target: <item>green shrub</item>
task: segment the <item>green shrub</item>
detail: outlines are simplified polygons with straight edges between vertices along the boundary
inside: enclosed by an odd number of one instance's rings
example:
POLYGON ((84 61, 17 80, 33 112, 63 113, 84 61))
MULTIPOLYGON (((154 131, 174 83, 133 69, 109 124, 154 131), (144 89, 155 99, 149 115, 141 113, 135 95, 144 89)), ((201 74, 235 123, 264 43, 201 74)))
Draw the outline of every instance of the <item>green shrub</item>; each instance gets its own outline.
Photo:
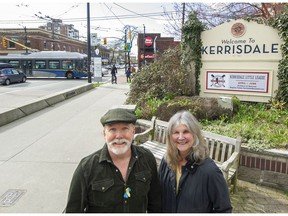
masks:
POLYGON ((168 50, 160 57, 160 59, 143 68, 138 72, 134 76, 132 84, 131 82, 130 91, 126 103, 131 104, 135 104, 139 107, 143 107, 150 99, 164 100, 168 98, 172 98, 178 95, 189 95, 189 86, 185 84, 185 78, 187 75, 184 69, 180 65, 180 49, 178 48, 168 50))
POLYGON ((188 97, 183 96, 179 97, 175 97, 174 99, 170 100, 167 101, 160 104, 156 112, 156 116, 160 119, 165 121, 169 121, 170 117, 180 110, 186 110, 190 111, 198 120, 206 119, 209 120, 218 119, 222 117, 220 116, 228 116, 232 115, 232 110, 229 110, 219 106, 218 102, 216 98, 203 98, 196 96, 192 97, 188 97))
POLYGON ((241 137, 243 143, 248 147, 255 150, 260 150, 274 148, 279 148, 288 149, 288 109, 276 109, 271 106, 271 104, 256 103, 242 102, 239 107, 238 111, 232 118, 228 118, 224 121, 219 120, 213 121, 206 120, 202 121, 203 129, 210 131, 235 138, 237 137, 241 137))

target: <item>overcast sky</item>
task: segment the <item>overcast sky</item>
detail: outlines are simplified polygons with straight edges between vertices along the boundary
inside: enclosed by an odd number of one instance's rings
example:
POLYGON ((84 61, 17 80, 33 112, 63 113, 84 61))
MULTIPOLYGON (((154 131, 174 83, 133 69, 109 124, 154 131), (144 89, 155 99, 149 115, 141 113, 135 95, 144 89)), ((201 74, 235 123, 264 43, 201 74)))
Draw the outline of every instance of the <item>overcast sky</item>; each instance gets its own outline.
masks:
MULTIPOLYGON (((153 33, 161 33, 161 36, 171 36, 164 29, 164 24, 167 23, 166 18, 162 16, 154 17, 143 17, 147 14, 163 13, 165 7, 167 11, 173 11, 172 2, 164 3, 153 3, 150 1, 144 1, 148 3, 133 3, 125 1, 107 1, 100 3, 94 3, 97 1, 90 1, 91 33, 96 33, 100 38, 109 37, 121 37, 124 35, 121 31, 125 25, 130 25, 138 27, 138 32, 143 32, 143 23, 145 26, 146 32, 153 33), (124 16, 129 16, 129 18, 123 19, 124 16)), ((28 28, 37 27, 46 23, 46 21, 38 17, 43 16, 48 16, 57 19, 62 19, 64 24, 73 24, 75 28, 79 30, 81 38, 83 37, 87 37, 87 1, 77 0, 79 1, 47 0, 29 0, 23 1, 9 0, 7 1, 1 1, 0 28, 20 28, 25 26, 28 28)))

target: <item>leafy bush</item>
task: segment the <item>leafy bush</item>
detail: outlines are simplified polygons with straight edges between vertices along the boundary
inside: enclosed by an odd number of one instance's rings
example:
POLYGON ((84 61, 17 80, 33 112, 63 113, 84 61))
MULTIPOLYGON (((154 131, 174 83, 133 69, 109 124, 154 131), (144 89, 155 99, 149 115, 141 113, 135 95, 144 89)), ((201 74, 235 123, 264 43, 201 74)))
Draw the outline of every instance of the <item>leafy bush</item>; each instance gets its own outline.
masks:
POLYGON ((158 60, 148 66, 141 69, 134 77, 130 87, 130 91, 126 102, 131 104, 135 104, 139 107, 146 107, 145 104, 150 100, 164 100, 168 98, 172 98, 178 95, 189 95, 189 86, 185 84, 185 80, 187 75, 184 69, 180 65, 180 51, 179 47, 174 49, 169 49, 161 56, 161 60, 158 60))
POLYGON ((286 5, 284 12, 280 14, 276 18, 272 23, 272 26, 276 28, 279 32, 279 34, 282 39, 284 43, 281 46, 282 55, 282 59, 279 63, 278 68, 278 72, 277 76, 279 81, 279 85, 276 98, 279 101, 287 102, 286 103, 288 106, 288 30, 287 32, 288 26, 288 6, 286 5))
POLYGON ((198 120, 206 119, 207 120, 219 119, 222 116, 231 116, 232 114, 232 110, 226 109, 222 107, 218 104, 218 100, 215 98, 203 98, 196 96, 192 97, 188 97, 182 96, 181 97, 177 97, 171 100, 165 101, 167 102, 162 102, 158 107, 157 111, 155 113, 157 117, 158 118, 165 121, 169 121, 170 117, 176 113, 178 111, 183 110, 187 110, 191 112, 198 120))

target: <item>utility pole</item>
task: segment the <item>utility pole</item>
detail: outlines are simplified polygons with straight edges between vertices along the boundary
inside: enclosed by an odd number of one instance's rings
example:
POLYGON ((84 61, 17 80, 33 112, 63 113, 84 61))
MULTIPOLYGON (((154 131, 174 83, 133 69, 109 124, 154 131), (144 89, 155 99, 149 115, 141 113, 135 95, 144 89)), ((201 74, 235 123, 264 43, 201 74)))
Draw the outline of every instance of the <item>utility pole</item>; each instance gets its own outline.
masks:
POLYGON ((52 50, 54 51, 55 50, 55 46, 54 42, 55 38, 55 31, 54 20, 55 19, 51 18, 51 22, 52 34, 52 50))
POLYGON ((24 27, 25 37, 25 44, 26 50, 26 54, 28 54, 28 49, 27 48, 28 44, 27 31, 26 26, 24 27))
POLYGON ((126 47, 127 41, 127 29, 125 26, 125 30, 124 43, 124 47, 125 61, 125 73, 127 70, 127 45, 126 47))
POLYGON ((185 3, 182 3, 182 29, 185 21, 185 3))
POLYGON ((91 83, 92 82, 91 79, 90 64, 91 66, 91 46, 90 29, 90 4, 88 1, 87 6, 87 46, 88 44, 87 51, 88 52, 87 55, 88 56, 87 65, 88 79, 88 83, 91 83))
POLYGON ((144 31, 143 36, 143 59, 144 65, 146 65, 145 54, 145 37, 146 39, 145 30, 145 25, 143 24, 144 31))
POLYGON ((183 6, 182 11, 182 25, 181 29, 182 27, 181 34, 181 39, 183 35, 183 29, 185 21, 185 3, 182 3, 182 8, 183 6))

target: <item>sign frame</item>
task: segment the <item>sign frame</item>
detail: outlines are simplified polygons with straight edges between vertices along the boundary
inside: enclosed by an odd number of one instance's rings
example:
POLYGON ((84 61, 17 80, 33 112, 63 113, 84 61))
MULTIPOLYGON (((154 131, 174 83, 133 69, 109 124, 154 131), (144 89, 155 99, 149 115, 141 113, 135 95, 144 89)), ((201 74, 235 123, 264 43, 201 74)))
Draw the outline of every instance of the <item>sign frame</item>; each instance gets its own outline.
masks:
POLYGON ((237 92, 241 94, 245 92, 249 93, 264 94, 271 94, 270 84, 271 80, 271 71, 267 70, 260 71, 256 71, 250 70, 252 71, 232 70, 206 70, 205 79, 206 77, 205 84, 205 92, 221 91, 226 92, 237 92))

